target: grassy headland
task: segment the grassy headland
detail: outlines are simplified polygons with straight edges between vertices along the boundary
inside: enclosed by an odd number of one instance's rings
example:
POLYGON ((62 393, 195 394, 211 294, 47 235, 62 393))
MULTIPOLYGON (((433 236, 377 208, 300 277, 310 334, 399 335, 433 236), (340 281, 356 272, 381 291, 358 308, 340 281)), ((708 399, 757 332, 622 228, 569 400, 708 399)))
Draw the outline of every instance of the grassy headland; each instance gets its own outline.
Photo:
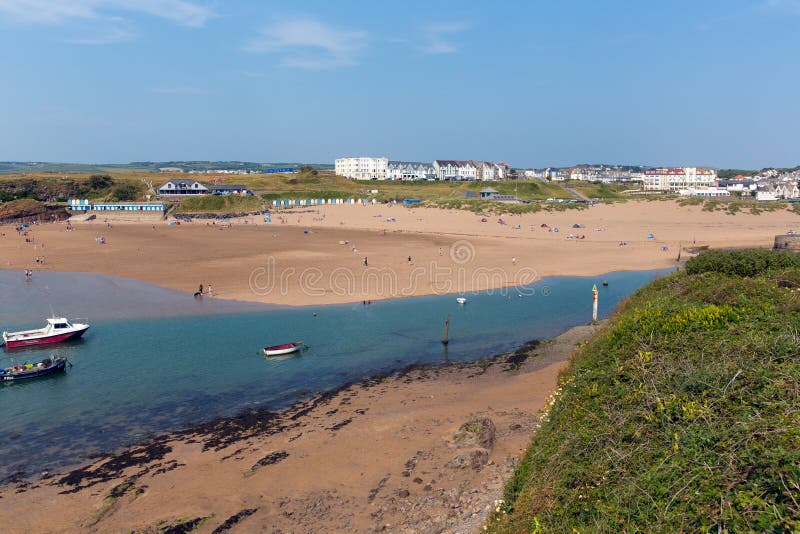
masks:
POLYGON ((640 290, 617 311, 605 328, 578 351, 557 393, 505 493, 505 502, 489 528, 494 532, 702 532, 793 531, 800 529, 800 310, 800 256, 763 250, 707 253, 689 261, 685 271, 665 277, 640 290))

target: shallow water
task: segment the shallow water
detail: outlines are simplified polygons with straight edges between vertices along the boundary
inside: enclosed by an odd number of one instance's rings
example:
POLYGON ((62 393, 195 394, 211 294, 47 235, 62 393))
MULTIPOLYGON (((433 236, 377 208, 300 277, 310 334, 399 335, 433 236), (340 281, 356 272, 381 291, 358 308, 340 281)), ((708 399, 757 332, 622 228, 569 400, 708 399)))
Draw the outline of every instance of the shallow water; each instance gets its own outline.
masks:
POLYGON ((278 408, 317 392, 365 377, 419 363, 457 362, 479 359, 511 349, 529 340, 548 338, 591 320, 591 287, 597 282, 600 293, 599 315, 604 318, 628 295, 666 271, 658 271, 613 273, 591 278, 555 277, 536 283, 533 296, 517 297, 517 292, 470 294, 466 305, 458 306, 453 295, 420 297, 378 302, 298 308, 285 308, 221 301, 195 301, 190 295, 127 279, 76 273, 37 273, 30 285, 17 272, 0 272, 0 325, 5 331, 38 326, 52 311, 72 317, 88 317, 92 326, 83 339, 51 348, 1 352, 3 365, 48 357, 52 352, 67 356, 74 366, 60 376, 0 386, 0 408, 4 414, 0 438, 0 479, 21 470, 31 474, 81 462, 94 453, 111 451, 144 438, 257 407, 278 408), (282 360, 264 359, 261 346, 302 340, 311 348, 298 356, 282 360), (451 314, 450 345, 445 349, 441 343, 445 315, 451 314), (600 286, 600 280, 609 280, 609 287, 600 286))

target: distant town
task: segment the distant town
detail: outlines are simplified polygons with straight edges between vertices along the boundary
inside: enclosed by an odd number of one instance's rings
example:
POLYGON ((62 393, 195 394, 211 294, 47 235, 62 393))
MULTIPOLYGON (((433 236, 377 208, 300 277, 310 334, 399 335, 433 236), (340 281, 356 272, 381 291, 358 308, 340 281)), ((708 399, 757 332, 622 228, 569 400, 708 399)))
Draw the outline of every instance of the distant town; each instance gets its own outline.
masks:
POLYGON ((800 169, 779 170, 767 169, 752 175, 738 175, 725 179, 720 179, 717 170, 711 168, 683 167, 654 168, 595 165, 581 165, 568 168, 553 168, 529 169, 511 168, 507 163, 470 160, 435 160, 431 163, 419 162, 392 161, 385 157, 343 157, 335 160, 334 174, 355 180, 464 181, 543 180, 560 182, 573 181, 596 182, 607 184, 631 184, 631 193, 670 193, 685 196, 709 197, 749 196, 759 200, 800 199, 800 169))
POLYGON ((199 180, 170 179, 159 188, 158 194, 166 196, 205 194, 252 194, 241 186, 216 183, 227 175, 293 174, 309 168, 323 175, 336 175, 353 180, 368 181, 475 181, 484 182, 533 181, 561 183, 569 188, 569 182, 577 182, 613 185, 627 195, 670 194, 691 197, 722 198, 749 198, 761 201, 782 200, 800 200, 800 167, 782 169, 774 168, 740 171, 688 166, 676 167, 652 167, 641 165, 584 164, 567 167, 551 167, 533 168, 515 167, 504 161, 436 159, 430 162, 392 160, 385 156, 338 157, 334 163, 260 163, 237 161, 197 161, 135 162, 127 164, 88 164, 29 162, 0 162, 0 174, 81 174, 115 172, 158 173, 174 177, 178 175, 195 175, 199 180), (198 175, 206 175, 211 183, 202 184, 198 175))

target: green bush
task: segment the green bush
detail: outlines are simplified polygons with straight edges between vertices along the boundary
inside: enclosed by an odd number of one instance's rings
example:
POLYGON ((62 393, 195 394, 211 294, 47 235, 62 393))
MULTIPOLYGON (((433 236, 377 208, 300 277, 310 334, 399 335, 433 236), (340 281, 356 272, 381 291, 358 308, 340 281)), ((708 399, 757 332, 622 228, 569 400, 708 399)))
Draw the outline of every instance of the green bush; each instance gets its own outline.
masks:
POLYGON ((104 189, 112 185, 114 181, 110 175, 105 174, 101 175, 91 175, 89 178, 89 187, 93 190, 97 190, 104 189))
POLYGON ((784 269, 794 267, 800 267, 800 255, 792 252, 761 249, 748 249, 735 251, 715 250, 707 251, 689 260, 686 264, 686 271, 690 274, 698 274, 706 272, 716 272, 731 275, 750 277, 775 269, 784 269))
POLYGON ((114 200, 119 201, 133 201, 137 199, 139 192, 138 187, 131 183, 126 183, 115 187, 112 193, 114 200))

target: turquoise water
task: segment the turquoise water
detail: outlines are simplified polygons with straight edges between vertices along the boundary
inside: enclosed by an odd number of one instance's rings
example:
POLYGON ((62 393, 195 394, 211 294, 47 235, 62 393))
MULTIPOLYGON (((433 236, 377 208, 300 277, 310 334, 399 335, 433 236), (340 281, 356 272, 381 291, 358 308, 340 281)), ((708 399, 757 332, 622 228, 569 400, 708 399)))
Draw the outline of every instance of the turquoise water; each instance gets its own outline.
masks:
MULTIPOLYGON (((250 304, 194 301, 191 296, 132 281, 84 274, 44 273, 27 286, 16 273, 0 272, 0 323, 5 330, 37 326, 55 303, 58 312, 89 317, 92 327, 83 339, 57 347, 54 352, 67 356, 74 366, 64 375, 28 382, 0 386, 0 407, 4 416, 0 439, 0 479, 21 470, 31 474, 81 462, 94 453, 111 451, 150 436, 255 408, 278 408, 311 394, 362 378, 417 363, 441 363, 474 360, 512 349, 525 341, 551 337, 591 319, 591 288, 596 282, 600 291, 600 317, 606 317, 621 300, 665 271, 610 273, 593 278, 549 277, 534 285, 535 295, 519 298, 516 292, 468 295, 468 304, 459 307, 453 295, 410 298, 376 303, 298 308, 270 308, 250 304), (272 360, 262 357, 261 346, 302 340, 311 348, 295 358, 272 360), (446 350, 440 342, 446 314, 451 313, 451 341, 446 350), (600 280, 609 280, 609 287, 600 287, 600 280)), ((55 349, 0 352, 3 364, 45 358, 55 349)))

